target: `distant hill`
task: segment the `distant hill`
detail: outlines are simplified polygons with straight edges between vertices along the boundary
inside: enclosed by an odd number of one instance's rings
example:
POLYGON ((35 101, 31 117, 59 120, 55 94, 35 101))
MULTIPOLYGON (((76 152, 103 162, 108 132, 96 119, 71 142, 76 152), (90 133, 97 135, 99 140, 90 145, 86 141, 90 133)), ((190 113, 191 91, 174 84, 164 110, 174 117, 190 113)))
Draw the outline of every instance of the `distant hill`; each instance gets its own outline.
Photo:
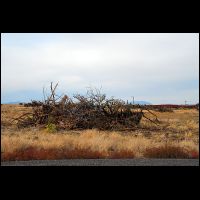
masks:
POLYGON ((134 104, 147 105, 153 105, 149 102, 145 101, 135 101, 134 104))
POLYGON ((18 104, 23 102, 17 101, 15 102, 1 102, 1 104, 18 104))
MULTIPOLYGON (((135 101, 134 104, 145 105, 153 105, 149 102, 145 101, 135 101)), ((13 102, 1 102, 1 104, 13 104, 26 103, 24 102, 17 101, 13 102)))

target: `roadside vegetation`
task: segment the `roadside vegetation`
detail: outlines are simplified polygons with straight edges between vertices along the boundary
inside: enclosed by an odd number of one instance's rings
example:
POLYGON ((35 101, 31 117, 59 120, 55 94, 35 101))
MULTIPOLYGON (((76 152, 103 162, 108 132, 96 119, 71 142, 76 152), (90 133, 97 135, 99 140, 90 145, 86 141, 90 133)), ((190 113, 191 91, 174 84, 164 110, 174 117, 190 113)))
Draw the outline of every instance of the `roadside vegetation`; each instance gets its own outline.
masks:
MULTIPOLYGON (((172 112, 163 112, 153 111, 157 116, 160 122, 158 126, 145 118, 142 118, 140 123, 135 130, 114 131, 110 130, 101 131, 97 129, 79 130, 56 130, 54 126, 50 125, 45 127, 41 126, 22 128, 18 128, 15 123, 11 123, 11 118, 14 118, 31 111, 31 107, 25 107, 22 105, 1 105, 1 161, 12 160, 52 159, 79 158, 199 158, 199 112, 195 109, 179 109, 172 112)), ((151 115, 147 111, 146 116, 151 115)))

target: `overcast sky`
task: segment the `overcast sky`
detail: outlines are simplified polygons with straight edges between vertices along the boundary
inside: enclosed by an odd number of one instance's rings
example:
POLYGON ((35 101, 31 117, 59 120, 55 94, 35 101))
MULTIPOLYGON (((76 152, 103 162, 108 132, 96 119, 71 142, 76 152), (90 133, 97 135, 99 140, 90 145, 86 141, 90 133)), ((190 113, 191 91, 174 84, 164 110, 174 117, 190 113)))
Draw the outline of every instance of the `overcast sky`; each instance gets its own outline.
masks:
POLYGON ((45 87, 48 89, 51 81, 55 83, 59 82, 58 93, 66 93, 70 96, 78 92, 82 94, 86 93, 86 87, 90 86, 99 88, 102 87, 102 91, 108 95, 127 100, 131 100, 131 96, 135 96, 135 100, 142 100, 150 102, 154 104, 171 103, 183 104, 185 100, 195 103, 199 102, 199 34, 171 34, 161 34, 117 33, 81 33, 76 33, 56 34, 44 33, 24 34, 2 33, 1 38, 1 102, 22 101, 29 101, 32 99, 43 100, 42 88, 45 87))

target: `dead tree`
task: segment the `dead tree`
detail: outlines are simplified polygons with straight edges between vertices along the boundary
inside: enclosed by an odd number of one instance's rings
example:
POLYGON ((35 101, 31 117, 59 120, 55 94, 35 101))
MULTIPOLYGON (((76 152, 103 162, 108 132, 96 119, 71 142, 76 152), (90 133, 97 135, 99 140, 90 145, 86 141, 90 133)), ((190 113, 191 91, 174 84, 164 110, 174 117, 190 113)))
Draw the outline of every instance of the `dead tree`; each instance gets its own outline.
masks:
POLYGON ((157 118, 155 114, 151 112, 151 111, 144 107, 134 105, 134 108, 138 108, 138 111, 132 111, 133 105, 128 105, 123 101, 119 99, 109 98, 111 99, 106 98, 106 95, 101 93, 99 89, 89 89, 85 96, 78 94, 74 95, 74 101, 66 95, 62 96, 58 96, 55 92, 58 85, 58 82, 53 88, 53 83, 51 83, 50 88, 51 93, 49 96, 44 93, 44 102, 35 102, 32 108, 32 112, 13 120, 17 120, 19 127, 35 126, 40 125, 46 126, 47 124, 52 123, 56 125, 57 129, 89 129, 96 128, 102 130, 115 130, 132 129, 137 127, 143 116, 149 120, 154 123, 156 123, 157 118), (152 120, 144 115, 143 109, 148 110, 148 112, 156 118, 156 120, 152 120))

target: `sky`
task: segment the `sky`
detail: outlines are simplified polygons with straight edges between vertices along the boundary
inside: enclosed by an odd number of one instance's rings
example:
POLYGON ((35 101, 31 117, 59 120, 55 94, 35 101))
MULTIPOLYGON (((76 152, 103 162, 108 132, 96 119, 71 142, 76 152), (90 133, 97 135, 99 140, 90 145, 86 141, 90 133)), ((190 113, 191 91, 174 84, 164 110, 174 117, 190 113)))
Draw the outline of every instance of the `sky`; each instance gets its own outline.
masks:
POLYGON ((199 102, 199 34, 195 33, 108 33, 1 33, 1 103, 19 101, 24 102, 28 102, 32 100, 43 100, 43 86, 48 94, 51 81, 55 84, 58 82, 58 94, 66 94, 72 97, 75 93, 85 94, 88 87, 92 87, 101 88, 102 93, 106 93, 108 97, 113 97, 131 101, 133 95, 136 101, 146 101, 155 104, 165 104, 169 103, 180 104, 184 104, 186 99, 190 104, 199 102))

